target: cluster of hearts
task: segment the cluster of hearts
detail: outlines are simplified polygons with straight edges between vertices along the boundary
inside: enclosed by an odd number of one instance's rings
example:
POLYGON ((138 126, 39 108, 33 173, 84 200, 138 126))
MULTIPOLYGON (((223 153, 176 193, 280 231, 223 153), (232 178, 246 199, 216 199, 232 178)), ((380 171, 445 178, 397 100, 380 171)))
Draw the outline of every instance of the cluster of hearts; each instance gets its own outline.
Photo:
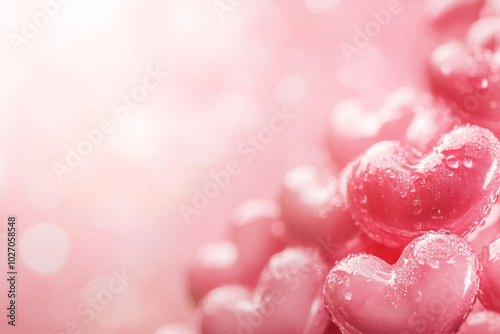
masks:
POLYGON ((495 205, 500 187, 500 74, 500 19, 496 17, 473 25, 466 42, 445 44, 436 49, 430 57, 429 79, 432 87, 430 93, 404 88, 390 95, 381 111, 366 118, 360 105, 354 101, 343 103, 332 113, 329 146, 332 156, 342 168, 337 173, 325 167, 304 166, 293 169, 284 177, 282 194, 278 201, 253 200, 238 207, 231 218, 231 237, 226 241, 202 247, 190 274, 191 293, 199 303, 199 321, 201 334, 241 334, 404 333, 500 333, 500 252, 500 219, 495 205), (347 117, 360 117, 356 123, 336 121, 347 117), (369 121, 363 127, 363 116, 369 121))

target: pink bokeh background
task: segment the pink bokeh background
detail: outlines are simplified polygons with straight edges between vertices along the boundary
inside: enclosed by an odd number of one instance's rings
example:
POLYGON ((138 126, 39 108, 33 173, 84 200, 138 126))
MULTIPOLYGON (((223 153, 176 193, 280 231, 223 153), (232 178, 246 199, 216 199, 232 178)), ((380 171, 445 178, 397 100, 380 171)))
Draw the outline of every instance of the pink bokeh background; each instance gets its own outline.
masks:
POLYGON ((0 276, 5 277, 7 216, 17 216, 17 327, 6 326, 7 280, 0 279, 1 333, 63 333, 75 323, 82 333, 151 333, 171 322, 196 327, 195 305, 189 296, 185 273, 197 247, 225 238, 229 214, 239 203, 252 198, 276 198, 285 171, 302 163, 331 164, 324 144, 329 114, 342 99, 359 98, 371 108, 378 109, 392 90, 409 85, 428 91, 426 60, 431 51, 446 40, 462 39, 470 23, 493 8, 495 0, 479 13, 483 1, 419 0, 397 0, 402 10, 348 62, 340 48, 341 42, 352 43, 357 29, 374 20, 372 12, 386 9, 391 0, 243 0, 239 1, 185 0, 146 1, 128 0, 77 0, 58 3, 57 12, 29 38, 12 45, 12 34, 21 35, 26 18, 31 20, 48 1, 29 0, 17 2, 2 0, 0 4, 0 74, 0 213, 0 276), (214 173, 224 170, 231 160, 239 162, 242 171, 203 208, 186 220, 180 212, 181 205, 191 206, 196 189, 202 191, 214 173), (238 149, 268 125, 275 112, 292 111, 296 117, 248 162, 238 149), (82 302, 107 290, 116 272, 126 272, 129 278, 121 291, 113 294, 111 301, 92 317, 81 315, 82 302), (79 163, 61 172, 69 152, 86 140, 84 132, 99 128, 102 120, 110 120, 113 126, 79 163), (123 110, 122 95, 137 91, 154 68, 168 74, 135 107, 123 110), (453 14, 462 16, 458 24, 448 23, 453 14))

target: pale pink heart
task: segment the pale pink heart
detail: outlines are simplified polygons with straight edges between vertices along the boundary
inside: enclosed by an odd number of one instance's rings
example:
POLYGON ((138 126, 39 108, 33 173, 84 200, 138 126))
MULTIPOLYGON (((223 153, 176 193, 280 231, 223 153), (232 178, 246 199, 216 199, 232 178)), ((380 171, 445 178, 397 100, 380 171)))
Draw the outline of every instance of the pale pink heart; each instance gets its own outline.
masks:
POLYGON ((253 292, 243 286, 223 286, 214 290, 207 295, 200 306, 201 330, 203 334, 273 334, 277 333, 300 334, 323 334, 330 321, 326 312, 323 302, 322 288, 327 272, 327 267, 317 252, 306 248, 290 248, 273 256, 261 275, 257 287, 253 292))
POLYGON ((483 251, 480 256, 480 259, 483 269, 481 277, 481 284, 480 288, 479 299, 485 308, 493 311, 500 312, 500 279, 499 281, 500 273, 500 236, 497 236, 494 240, 484 247, 483 251))
POLYGON ((284 248, 284 244, 282 240, 283 225, 281 219, 281 209, 276 202, 264 199, 255 199, 243 203, 234 210, 230 220, 229 241, 216 242, 204 246, 199 249, 191 266, 189 274, 191 292, 196 301, 200 299, 213 289, 224 284, 241 284, 252 286, 256 285, 259 275, 271 256, 284 248), (255 247, 256 243, 260 247, 255 247))
POLYGON ((342 330, 344 334, 375 334, 452 333, 458 329, 470 311, 474 303, 479 286, 479 277, 480 265, 476 256, 464 240, 452 234, 430 232, 412 241, 406 248, 396 264, 390 265, 376 257, 365 254, 352 255, 337 263, 328 276, 324 289, 326 307, 332 319, 342 330))
POLYGON ((287 233, 293 241, 315 246, 322 239, 327 237, 329 241, 339 245, 353 236, 358 230, 341 196, 338 192, 338 179, 331 170, 310 165, 304 165, 290 170, 284 178, 280 202, 282 207, 283 219, 287 233))

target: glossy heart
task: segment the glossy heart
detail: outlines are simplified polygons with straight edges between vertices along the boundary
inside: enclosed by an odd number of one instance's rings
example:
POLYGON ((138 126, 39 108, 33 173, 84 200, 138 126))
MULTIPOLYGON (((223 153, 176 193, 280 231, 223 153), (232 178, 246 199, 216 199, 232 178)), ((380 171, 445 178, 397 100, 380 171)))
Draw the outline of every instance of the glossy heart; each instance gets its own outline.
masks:
POLYGON ((413 147, 425 151, 431 149, 442 134, 451 130, 458 122, 451 114, 449 107, 441 101, 436 99, 432 95, 423 93, 412 87, 402 87, 390 93, 378 111, 368 108, 362 101, 354 99, 344 101, 338 104, 330 115, 328 138, 328 146, 334 160, 339 166, 343 167, 353 160, 360 154, 378 141, 387 140, 398 140, 413 147))
MULTIPOLYGON (((439 0, 441 1, 426 0, 424 3, 424 8, 427 15, 429 15, 434 25, 438 28, 442 29, 447 26, 459 25, 465 27, 478 18, 480 11, 486 0, 439 0)), ((446 32, 450 35, 450 30, 446 32)))
POLYGON ((255 286, 260 273, 272 255, 283 249, 284 245, 281 236, 283 229, 283 225, 281 221, 281 209, 276 202, 264 199, 255 199, 243 203, 234 210, 230 220, 230 227, 229 240, 209 244, 199 248, 191 266, 189 276, 191 293, 195 300, 200 299, 213 289, 223 284, 235 283, 255 286), (259 247, 255 247, 257 243, 259 247))
POLYGON ((359 230, 355 225, 342 197, 337 193, 338 181, 332 171, 309 165, 305 165, 290 170, 284 177, 283 186, 280 203, 281 203, 283 220, 286 230, 292 240, 309 245, 317 245, 321 238, 327 238, 331 242, 339 245, 350 238, 359 230))
POLYGON ((491 242, 494 237, 500 234, 500 203, 497 202, 493 205, 489 214, 484 221, 484 225, 478 226, 472 233, 468 235, 466 239, 476 254, 481 254, 485 246, 486 246, 491 242))
POLYGON ((388 247, 377 242, 366 235, 366 233, 359 231, 350 239, 339 246, 335 244, 331 244, 329 238, 321 239, 320 238, 318 243, 321 247, 322 251, 326 252, 328 261, 326 262, 332 265, 346 257, 352 254, 364 253, 373 255, 391 264, 395 263, 399 258, 402 252, 402 249, 388 247))
POLYGON ((481 284, 480 288, 479 299, 484 307, 495 312, 500 312, 500 282, 499 278, 500 272, 500 235, 486 246, 480 256, 480 260, 483 267, 483 271, 481 277, 481 284))
POLYGON ((460 334, 495 334, 500 333, 500 314, 490 311, 483 311, 479 312, 472 312, 468 317, 465 322, 457 333, 460 334))
POLYGON ((499 166, 500 143, 490 131, 476 126, 465 126, 457 128, 443 136, 432 152, 425 154, 404 147, 398 142, 386 141, 375 144, 353 163, 347 176, 346 187, 348 204, 352 214, 366 232, 375 240, 392 247, 402 247, 424 231, 445 229, 464 237, 473 230, 488 214, 492 204, 496 201, 500 185, 500 171, 499 166))
POLYGON ((457 115, 467 122, 488 128, 496 134, 500 134, 500 81, 499 62, 493 55, 491 51, 478 48, 471 49, 459 43, 453 42, 441 46, 434 51, 431 58, 430 71, 430 78, 436 93, 450 100, 457 115))
POLYGON ((324 289, 326 307, 333 321, 342 329, 343 333, 353 334, 432 333, 451 333, 458 329, 473 305, 479 285, 479 262, 471 249, 464 240, 454 235, 430 232, 414 240, 408 245, 395 265, 390 265, 376 257, 364 254, 352 255, 339 262, 329 273, 324 289))
POLYGON ((474 47, 478 47, 496 52, 500 47, 500 19, 497 15, 492 17, 486 17, 479 20, 470 26, 466 39, 468 44, 474 47))
POLYGON ((268 334, 284 333, 291 334, 323 334, 330 321, 324 307, 322 293, 322 289, 327 271, 327 267, 318 254, 311 249, 303 248, 290 248, 273 256, 261 275, 257 287, 253 293, 243 286, 224 286, 216 289, 209 293, 203 301, 200 308, 201 322, 201 330, 203 334, 237 334, 241 333, 268 334))

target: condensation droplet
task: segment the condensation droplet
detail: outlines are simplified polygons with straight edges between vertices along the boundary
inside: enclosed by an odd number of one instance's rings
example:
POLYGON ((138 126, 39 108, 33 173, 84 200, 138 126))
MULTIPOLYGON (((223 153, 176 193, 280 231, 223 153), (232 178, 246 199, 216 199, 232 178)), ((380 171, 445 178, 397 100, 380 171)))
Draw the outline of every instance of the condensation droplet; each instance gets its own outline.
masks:
POLYGON ((467 168, 472 168, 473 166, 473 164, 471 160, 469 159, 464 159, 463 161, 463 165, 467 168))
POLYGON ((367 202, 367 197, 364 193, 361 197, 359 202, 362 204, 366 204, 367 202))
POLYGON ((451 168, 455 169, 459 167, 459 160, 453 155, 451 155, 446 158, 446 165, 451 168))
POLYGON ((418 290, 416 295, 415 297, 415 301, 417 301, 417 302, 421 300, 422 300, 422 292, 419 290, 418 290))
POLYGON ((346 290, 344 294, 344 298, 349 301, 350 300, 352 299, 352 292, 348 290, 346 290))
POLYGON ((414 205, 413 203, 414 207, 413 213, 416 214, 420 214, 422 211, 422 206, 420 202, 421 201, 415 200, 414 205))
POLYGON ((440 264, 438 259, 430 259, 429 262, 429 266, 434 269, 438 269, 439 268, 439 264, 440 264))

